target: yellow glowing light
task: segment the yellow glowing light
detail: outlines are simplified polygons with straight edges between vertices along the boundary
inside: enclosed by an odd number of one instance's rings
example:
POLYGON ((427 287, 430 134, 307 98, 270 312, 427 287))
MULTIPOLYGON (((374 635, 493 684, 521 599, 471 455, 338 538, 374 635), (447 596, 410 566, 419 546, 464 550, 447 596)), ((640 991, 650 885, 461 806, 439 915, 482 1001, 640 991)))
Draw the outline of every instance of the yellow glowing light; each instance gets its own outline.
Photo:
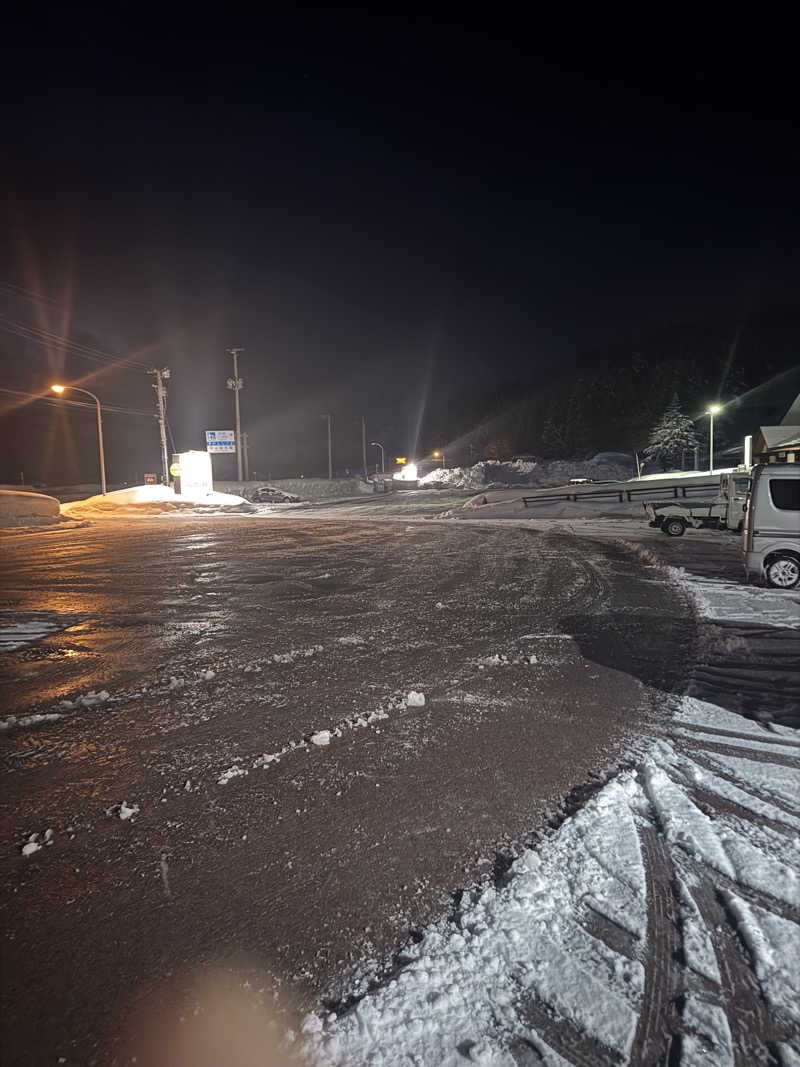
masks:
POLYGON ((707 408, 707 412, 713 415, 718 414, 722 410, 722 406, 718 404, 712 404, 707 408))
POLYGON ((65 387, 62 385, 51 385, 51 390, 59 395, 65 391, 65 387))
POLYGON ((396 457, 395 461, 397 464, 404 465, 408 462, 406 457, 396 457))
POLYGON ((441 454, 439 450, 434 450, 432 454, 434 458, 440 458, 441 454))

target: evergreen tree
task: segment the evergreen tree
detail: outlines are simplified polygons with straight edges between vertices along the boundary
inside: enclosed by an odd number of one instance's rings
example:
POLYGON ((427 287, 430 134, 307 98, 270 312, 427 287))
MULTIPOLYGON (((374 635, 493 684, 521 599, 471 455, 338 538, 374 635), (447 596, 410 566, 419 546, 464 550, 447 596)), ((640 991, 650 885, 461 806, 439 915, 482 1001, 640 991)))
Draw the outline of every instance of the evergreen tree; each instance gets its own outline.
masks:
POLYGON ((672 469, 680 465, 684 453, 692 450, 698 445, 698 437, 694 429, 693 421, 681 413, 677 392, 673 397, 663 416, 650 433, 648 446, 644 452, 645 459, 657 461, 663 470, 672 469))
POLYGON ((541 444, 543 455, 548 458, 562 458, 566 456, 567 449, 560 422, 550 415, 544 421, 541 436, 541 444))

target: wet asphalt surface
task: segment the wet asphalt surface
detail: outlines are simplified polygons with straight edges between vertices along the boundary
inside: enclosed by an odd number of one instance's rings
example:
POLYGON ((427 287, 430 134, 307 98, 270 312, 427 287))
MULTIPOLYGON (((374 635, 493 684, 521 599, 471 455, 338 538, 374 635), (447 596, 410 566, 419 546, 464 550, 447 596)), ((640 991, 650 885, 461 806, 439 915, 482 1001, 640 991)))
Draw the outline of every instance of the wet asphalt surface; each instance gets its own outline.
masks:
POLYGON ((5 619, 43 611, 60 631, 0 659, 4 715, 64 714, 59 720, 11 729, 0 738, 4 764, 0 866, 3 888, 2 1060, 8 1064, 146 1062, 133 1020, 192 970, 235 959, 238 968, 276 977, 301 1007, 346 995, 359 960, 385 962, 417 929, 449 909, 453 896, 502 865, 504 853, 547 829, 624 754, 631 739, 656 727, 666 713, 664 693, 680 689, 695 653, 696 627, 685 600, 629 548, 560 534, 469 526, 216 517, 118 521, 4 537, 0 579, 5 619), (21 852, 30 834, 53 830, 52 843, 27 858, 21 852), (425 706, 403 706, 410 691, 425 693, 425 706), (333 731, 328 746, 310 741, 323 730, 333 731))

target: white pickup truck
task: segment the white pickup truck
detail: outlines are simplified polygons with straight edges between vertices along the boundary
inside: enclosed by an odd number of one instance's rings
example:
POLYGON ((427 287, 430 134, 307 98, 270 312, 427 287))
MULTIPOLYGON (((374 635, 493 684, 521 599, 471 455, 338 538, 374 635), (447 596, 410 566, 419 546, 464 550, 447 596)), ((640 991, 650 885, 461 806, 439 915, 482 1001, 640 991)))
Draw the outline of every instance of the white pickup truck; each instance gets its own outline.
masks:
POLYGON ((650 519, 650 526, 660 528, 666 535, 674 537, 682 536, 687 528, 707 528, 740 531, 743 525, 745 505, 750 484, 750 472, 745 469, 721 474, 718 492, 714 499, 689 503, 667 502, 648 502, 643 505, 650 519))

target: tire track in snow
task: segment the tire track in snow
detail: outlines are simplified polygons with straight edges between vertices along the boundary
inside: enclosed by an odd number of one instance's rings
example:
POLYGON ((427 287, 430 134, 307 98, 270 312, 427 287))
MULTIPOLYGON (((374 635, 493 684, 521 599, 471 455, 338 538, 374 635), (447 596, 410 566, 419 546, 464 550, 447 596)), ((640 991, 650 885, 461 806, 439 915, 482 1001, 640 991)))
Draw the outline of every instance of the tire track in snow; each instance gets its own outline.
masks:
POLYGON ((670 1038, 679 1028, 675 1005, 680 990, 681 978, 677 960, 681 946, 677 903, 672 863, 665 843, 654 826, 643 824, 638 827, 647 881, 647 934, 645 952, 645 996, 632 1051, 632 1062, 645 1063, 665 1063, 670 1038))

